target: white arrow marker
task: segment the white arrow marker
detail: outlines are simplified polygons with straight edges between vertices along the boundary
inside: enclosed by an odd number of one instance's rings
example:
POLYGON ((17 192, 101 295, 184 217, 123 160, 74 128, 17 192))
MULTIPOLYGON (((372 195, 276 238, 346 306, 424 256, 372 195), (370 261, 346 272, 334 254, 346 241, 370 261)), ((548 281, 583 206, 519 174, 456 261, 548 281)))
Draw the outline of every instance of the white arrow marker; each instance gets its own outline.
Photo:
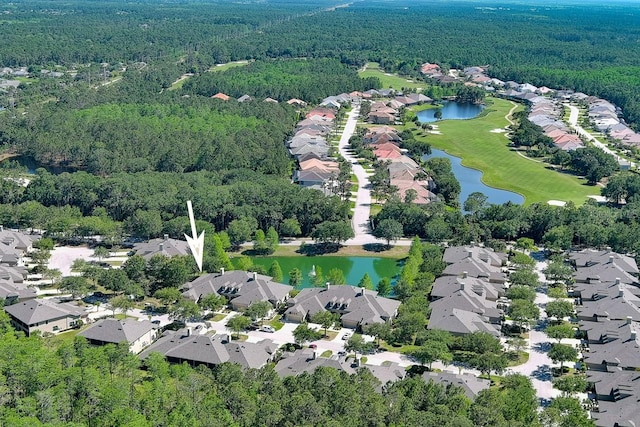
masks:
POLYGON ((189 200, 187 203, 188 211, 192 233, 193 237, 189 237, 185 232, 185 236, 190 249, 200 271, 202 273, 202 268, 204 245, 204 235, 205 231, 203 230, 199 237, 197 234, 196 227, 192 206, 192 202, 189 200))

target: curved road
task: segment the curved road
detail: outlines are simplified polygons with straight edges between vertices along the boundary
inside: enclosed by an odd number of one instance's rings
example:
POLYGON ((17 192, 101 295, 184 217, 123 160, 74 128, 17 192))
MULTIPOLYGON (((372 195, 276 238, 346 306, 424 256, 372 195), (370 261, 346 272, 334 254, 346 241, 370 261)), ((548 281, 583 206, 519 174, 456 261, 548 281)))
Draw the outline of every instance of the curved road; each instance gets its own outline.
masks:
POLYGON ((607 145, 601 142, 577 124, 579 116, 579 109, 573 105, 567 104, 562 104, 566 107, 570 109, 570 114, 568 122, 571 127, 576 130, 579 135, 585 137, 590 141, 597 147, 604 151, 604 152, 614 156, 616 160, 620 163, 622 161, 629 162, 631 168, 636 168, 637 164, 629 161, 621 157, 616 153, 608 148, 607 145))

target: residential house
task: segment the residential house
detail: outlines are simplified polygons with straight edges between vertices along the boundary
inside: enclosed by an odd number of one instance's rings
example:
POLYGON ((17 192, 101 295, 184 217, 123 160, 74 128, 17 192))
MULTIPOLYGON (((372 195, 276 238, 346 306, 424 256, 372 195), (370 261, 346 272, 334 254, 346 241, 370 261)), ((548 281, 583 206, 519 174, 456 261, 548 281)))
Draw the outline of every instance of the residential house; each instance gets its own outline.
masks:
POLYGON ((374 124, 382 124, 386 125, 394 123, 396 119, 395 115, 390 113, 371 111, 367 117, 368 121, 374 124))
POLYGON ((287 104, 304 108, 305 106, 306 108, 307 104, 306 102, 296 98, 292 98, 287 101, 286 100, 287 104))
POLYGON ((278 100, 268 97, 264 99, 264 102, 273 103, 278 104, 279 102, 278 100))
POLYGON ((439 277, 434 281, 430 295, 430 300, 436 300, 450 296, 461 290, 469 290, 479 295, 484 295, 484 298, 491 301, 496 301, 505 295, 506 286, 492 283, 482 279, 468 276, 463 273, 461 277, 455 276, 443 276, 439 277))
POLYGON ((281 377, 296 376, 306 373, 312 374, 316 369, 321 367, 334 369, 345 372, 350 375, 356 373, 356 365, 351 362, 347 362, 344 358, 333 358, 319 357, 314 349, 309 348, 305 348, 290 352, 285 352, 274 368, 275 372, 281 377))
POLYGON ((304 171, 317 169, 325 172, 336 173, 336 176, 339 172, 339 166, 337 162, 328 160, 312 159, 307 159, 299 162, 299 170, 304 171))
POLYGON ((0 265, 5 264, 3 265, 15 266, 23 264, 23 256, 32 251, 34 242, 40 239, 40 235, 30 235, 17 231, 6 229, 0 225, 0 265))
POLYGON ((574 267, 578 268, 591 267, 596 265, 600 265, 608 263, 614 263, 616 266, 624 271, 636 276, 638 275, 638 267, 634 258, 630 256, 614 252, 609 249, 601 250, 586 249, 581 251, 574 251, 569 254, 569 258, 574 267))
POLYGON ((471 258, 482 261, 496 267, 500 267, 506 265, 507 258, 507 254, 495 252, 493 249, 479 246, 453 246, 445 249, 443 256, 443 261, 448 264, 453 264, 464 260, 467 258, 471 258))
POLYGON ((354 329, 375 323, 383 323, 391 321, 396 315, 400 302, 395 300, 378 296, 377 292, 346 285, 342 286, 328 286, 324 288, 305 288, 295 297, 288 300, 288 307, 284 315, 288 321, 302 322, 311 318, 317 313, 327 310, 339 315, 343 326, 354 329))
POLYGON ((223 100, 221 101, 229 101, 230 99, 231 98, 227 95, 223 93, 220 92, 212 96, 211 97, 211 98, 223 100))
POLYGON ((153 239, 146 242, 138 243, 134 245, 133 250, 138 255, 140 255, 147 260, 156 255, 162 255, 168 257, 190 255, 190 251, 186 241, 169 238, 166 233, 162 239, 153 239))
POLYGON ((222 269, 220 274, 206 274, 183 286, 183 296, 197 302, 203 297, 211 294, 222 295, 230 301, 230 305, 236 310, 244 310, 254 303, 262 301, 268 301, 275 307, 279 304, 285 302, 293 287, 273 281, 271 277, 252 272, 238 270, 227 272, 222 269))
POLYGON ((87 321, 88 317, 83 308, 69 303, 62 303, 56 300, 50 299, 32 299, 21 302, 8 306, 4 308, 11 318, 11 322, 15 329, 23 331, 28 335, 37 331, 44 333, 52 333, 54 334, 65 331, 78 326, 87 321))
POLYGON ((37 294, 36 290, 28 285, 25 281, 27 274, 26 268, 22 267, 13 267, 5 265, 0 265, 0 299, 4 300, 4 305, 8 305, 27 300, 36 298, 37 294))
POLYGON ((98 321, 87 329, 81 331, 78 335, 85 337, 92 345, 118 344, 124 342, 128 344, 130 352, 135 354, 139 353, 153 342, 157 336, 158 332, 157 327, 148 320, 126 319, 105 318, 98 321))
POLYGON ((238 98, 237 100, 239 103, 248 102, 253 100, 253 98, 247 94, 245 94, 238 98))
POLYGON ((157 352, 163 355, 169 362, 178 364, 187 363, 192 366, 203 365, 210 368, 226 362, 235 363, 246 369, 258 369, 272 361, 276 354, 278 347, 273 341, 265 339, 256 343, 250 342, 235 342, 231 340, 229 335, 202 335, 196 334, 189 328, 176 331, 167 331, 154 343, 143 351, 139 356, 143 359, 148 358, 150 354, 157 352))
POLYGON ((490 380, 485 379, 481 379, 474 375, 470 374, 457 374, 446 372, 426 372, 421 376, 427 383, 432 382, 446 386, 453 386, 461 388, 467 398, 473 401, 476 398, 480 391, 490 388, 490 380))
POLYGON ((306 170, 298 170, 294 172, 293 181, 304 187, 314 187, 323 188, 327 186, 330 187, 337 184, 336 177, 337 179, 337 172, 318 168, 314 168, 306 170), (332 184, 332 180, 335 182, 332 184))
POLYGON ((336 117, 334 109, 321 107, 316 107, 309 111, 305 116, 306 119, 309 119, 313 117, 319 117, 325 120, 334 121, 336 117))

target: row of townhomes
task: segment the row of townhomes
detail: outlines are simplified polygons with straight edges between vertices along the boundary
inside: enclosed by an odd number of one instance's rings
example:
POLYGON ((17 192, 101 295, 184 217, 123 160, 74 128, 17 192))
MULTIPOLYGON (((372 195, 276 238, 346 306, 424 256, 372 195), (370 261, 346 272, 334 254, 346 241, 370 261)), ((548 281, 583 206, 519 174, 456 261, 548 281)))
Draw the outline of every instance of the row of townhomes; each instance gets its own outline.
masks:
POLYGON ((36 298, 37 294, 36 290, 27 283, 27 270, 25 266, 24 258, 32 249, 33 242, 41 237, 37 235, 30 235, 15 231, 6 229, 0 225, 0 299, 4 300, 6 304, 14 303, 36 298))
POLYGON ((389 174, 389 185, 397 188, 398 195, 403 201, 409 189, 415 191, 412 203, 419 204, 427 204, 437 200, 437 196, 433 192, 435 185, 433 180, 418 163, 405 154, 406 150, 400 148, 401 138, 393 127, 385 126, 369 127, 363 139, 364 143, 371 148, 378 161, 386 163, 389 174))
POLYGON ((447 264, 441 276, 435 280, 430 296, 431 301, 430 305, 431 311, 428 328, 445 330, 455 335, 462 335, 478 331, 488 333, 497 337, 501 336, 501 324, 504 316, 499 304, 505 293, 507 277, 505 271, 507 255, 502 253, 497 253, 489 248, 477 246, 456 246, 446 248, 442 260, 447 264))
POLYGON ((580 328, 585 338, 583 351, 593 402, 592 417, 598 426, 607 426, 630 427, 640 425, 640 346, 637 335, 640 330, 640 283, 638 279, 638 268, 634 258, 607 250, 600 251, 586 250, 569 254, 575 268, 573 293, 577 304, 576 310, 580 328))
POLYGON ((338 164, 333 158, 329 158, 330 152, 330 143, 328 139, 336 126, 336 111, 331 107, 322 106, 311 109, 297 125, 295 133, 286 143, 290 153, 297 161, 298 167, 294 174, 293 180, 302 186, 320 190, 327 194, 333 191, 332 184, 338 176, 339 170, 338 164))

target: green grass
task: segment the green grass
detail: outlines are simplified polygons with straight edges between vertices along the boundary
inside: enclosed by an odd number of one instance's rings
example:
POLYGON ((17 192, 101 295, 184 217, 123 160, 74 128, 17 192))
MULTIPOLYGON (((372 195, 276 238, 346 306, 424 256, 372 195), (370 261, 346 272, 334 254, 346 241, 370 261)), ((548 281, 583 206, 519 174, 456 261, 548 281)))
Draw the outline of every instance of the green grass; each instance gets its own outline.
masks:
POLYGON ((587 185, 585 180, 574 176, 549 169, 549 165, 525 158, 510 149, 507 138, 503 134, 489 132, 493 129, 503 128, 509 124, 505 117, 513 106, 509 101, 495 98, 487 116, 470 120, 459 120, 441 121, 437 124, 442 135, 430 135, 426 138, 418 136, 418 140, 425 140, 435 148, 443 150, 452 155, 462 158, 462 164, 483 172, 482 180, 486 185, 515 192, 525 197, 525 204, 555 200, 571 201, 581 206, 586 200, 588 195, 600 195, 600 188, 587 185))
POLYGON ((210 319, 209 320, 213 322, 218 322, 222 320, 226 317, 226 314, 222 313, 217 313, 210 319))
POLYGON ((170 91, 181 89, 186 82, 190 77, 191 76, 185 76, 185 78, 182 78, 182 77, 172 84, 168 89, 170 91))
POLYGON ((72 330, 55 335, 47 339, 52 346, 57 347, 65 343, 72 343, 74 340, 76 335, 87 326, 81 328, 72 330))
POLYGON ((242 61, 237 61, 231 62, 224 64, 220 64, 212 67, 207 71, 214 72, 218 72, 227 70, 231 68, 243 66, 245 66, 250 62, 246 60, 242 61))
POLYGON ((529 358, 529 353, 522 351, 521 350, 518 354, 518 359, 516 360, 509 360, 508 366, 510 367, 514 366, 518 366, 523 364, 527 362, 529 358))
POLYGON ((428 85, 424 82, 407 81, 409 79, 395 75, 385 75, 384 70, 380 69, 378 63, 372 62, 366 64, 366 69, 358 73, 361 78, 376 77, 380 80, 382 88, 393 88, 399 90, 403 88, 423 88, 428 85))
POLYGON ((325 351, 319 356, 327 358, 331 357, 332 353, 332 351, 331 350, 327 350, 325 351))
MULTIPOLYGON (((326 335, 322 337, 322 340, 330 341, 336 338, 339 332, 328 330, 326 335)), ((321 329, 320 332, 324 333, 324 329, 321 329)))
POLYGON ((281 316, 279 315, 277 315, 274 319, 266 323, 269 325, 273 327, 276 331, 281 329, 284 325, 284 323, 280 320, 281 316))

